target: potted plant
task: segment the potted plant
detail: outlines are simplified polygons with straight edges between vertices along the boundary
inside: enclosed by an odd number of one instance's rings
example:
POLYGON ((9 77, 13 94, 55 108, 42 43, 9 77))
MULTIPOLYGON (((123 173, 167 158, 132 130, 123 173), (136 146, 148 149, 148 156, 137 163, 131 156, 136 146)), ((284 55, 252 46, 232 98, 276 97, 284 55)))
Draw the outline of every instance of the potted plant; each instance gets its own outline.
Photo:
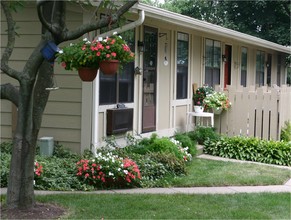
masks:
POLYGON ((61 65, 67 70, 78 70, 79 75, 82 80, 85 81, 93 81, 95 78, 97 74, 99 67, 100 58, 97 56, 96 51, 91 48, 93 48, 97 46, 98 42, 96 41, 88 41, 86 37, 82 41, 75 43, 71 43, 67 46, 63 47, 58 53, 56 56, 57 58, 57 62, 62 64, 61 65))
POLYGON ((231 104, 228 98, 225 93, 221 92, 214 92, 210 94, 209 94, 205 97, 203 102, 208 108, 212 108, 212 109, 215 114, 219 114, 223 111, 221 110, 226 110, 231 107, 231 104))
POLYGON ((203 86, 198 88, 193 95, 194 111, 198 113, 203 112, 205 107, 204 100, 207 95, 213 93, 213 88, 206 85, 203 86))
POLYGON ((100 44, 96 51, 97 51, 97 55, 99 55, 100 61, 100 69, 103 73, 108 74, 115 74, 119 66, 119 64, 123 65, 129 62, 134 60, 134 54, 130 49, 126 42, 123 40, 121 36, 113 35, 112 37, 104 39, 103 41, 100 41, 100 44))
POLYGON ((124 40, 119 36, 114 35, 113 37, 98 41, 94 39, 92 42, 85 38, 81 41, 76 43, 72 43, 64 47, 60 50, 56 56, 57 58, 57 62, 61 64, 66 70, 78 70, 79 75, 82 80, 86 81, 90 81, 94 80, 97 74, 97 70, 100 68, 103 73, 116 73, 119 64, 123 65, 124 64, 133 60, 134 59, 134 55, 124 40), (104 63, 109 64, 111 71, 104 69, 104 63), (86 74, 85 76, 82 74, 86 74))

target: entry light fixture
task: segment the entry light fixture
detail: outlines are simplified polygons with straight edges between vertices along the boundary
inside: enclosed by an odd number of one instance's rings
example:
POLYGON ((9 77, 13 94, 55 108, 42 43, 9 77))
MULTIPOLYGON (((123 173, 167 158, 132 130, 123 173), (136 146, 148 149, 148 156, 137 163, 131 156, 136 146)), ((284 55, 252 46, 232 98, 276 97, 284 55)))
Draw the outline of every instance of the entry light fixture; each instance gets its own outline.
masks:
POLYGON ((227 58, 226 55, 223 54, 222 56, 222 60, 223 62, 227 62, 227 58))
POLYGON ((138 48, 139 52, 144 52, 144 42, 140 41, 138 41, 138 48))

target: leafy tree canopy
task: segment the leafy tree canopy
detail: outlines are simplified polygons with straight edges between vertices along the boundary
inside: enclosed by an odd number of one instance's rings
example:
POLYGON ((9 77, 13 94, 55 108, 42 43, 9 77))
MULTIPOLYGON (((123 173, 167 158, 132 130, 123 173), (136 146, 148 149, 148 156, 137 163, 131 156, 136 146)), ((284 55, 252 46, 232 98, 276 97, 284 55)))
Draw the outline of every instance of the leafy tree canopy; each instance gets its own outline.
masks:
POLYGON ((249 1, 235 0, 164 0, 164 4, 159 3, 162 1, 152 0, 145 0, 142 2, 164 8, 165 9, 215 24, 254 36, 283 45, 290 45, 290 16, 291 4, 289 0, 272 0, 274 1, 266 0, 253 0, 249 1))

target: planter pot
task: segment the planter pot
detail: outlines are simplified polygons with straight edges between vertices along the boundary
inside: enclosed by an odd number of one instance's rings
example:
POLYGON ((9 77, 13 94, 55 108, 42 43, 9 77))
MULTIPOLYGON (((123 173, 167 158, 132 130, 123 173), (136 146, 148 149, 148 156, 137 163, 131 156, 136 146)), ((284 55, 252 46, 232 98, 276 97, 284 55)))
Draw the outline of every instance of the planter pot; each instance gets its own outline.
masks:
POLYGON ((99 63, 100 69, 104 74, 111 75, 115 74, 117 72, 119 65, 119 61, 117 60, 104 60, 106 61, 102 61, 99 63))
POLYGON ((213 113, 217 115, 221 114, 223 109, 221 108, 213 108, 213 113))
POLYGON ((202 106, 194 106, 194 111, 197 113, 202 113, 204 111, 204 107, 202 106))
POLYGON ((80 78, 82 79, 80 80, 87 82, 91 82, 96 78, 98 69, 94 68, 90 68, 85 67, 78 69, 78 73, 80 78))
POLYGON ((55 57, 55 55, 59 50, 59 49, 55 43, 53 42, 48 42, 41 50, 42 55, 45 59, 49 61, 53 61, 55 57))

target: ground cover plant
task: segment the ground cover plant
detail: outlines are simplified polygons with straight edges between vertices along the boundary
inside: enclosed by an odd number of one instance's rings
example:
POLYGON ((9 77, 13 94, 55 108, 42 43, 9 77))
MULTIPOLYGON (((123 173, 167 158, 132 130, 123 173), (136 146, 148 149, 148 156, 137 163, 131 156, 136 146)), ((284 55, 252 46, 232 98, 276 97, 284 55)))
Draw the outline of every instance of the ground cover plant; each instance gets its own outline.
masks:
POLYGON ((36 196, 39 202, 53 203, 61 207, 67 208, 67 213, 60 219, 290 219, 290 208, 291 204, 290 197, 290 193, 264 193, 220 195, 186 195, 182 194, 168 195, 122 194, 77 194, 36 196))
POLYGON ((204 152, 207 154, 223 157, 236 159, 241 160, 246 160, 278 165, 291 166, 291 143, 289 142, 268 140, 261 140, 257 138, 251 138, 239 136, 235 137, 228 137, 222 136, 217 140, 213 140, 207 139, 204 143, 204 152))

